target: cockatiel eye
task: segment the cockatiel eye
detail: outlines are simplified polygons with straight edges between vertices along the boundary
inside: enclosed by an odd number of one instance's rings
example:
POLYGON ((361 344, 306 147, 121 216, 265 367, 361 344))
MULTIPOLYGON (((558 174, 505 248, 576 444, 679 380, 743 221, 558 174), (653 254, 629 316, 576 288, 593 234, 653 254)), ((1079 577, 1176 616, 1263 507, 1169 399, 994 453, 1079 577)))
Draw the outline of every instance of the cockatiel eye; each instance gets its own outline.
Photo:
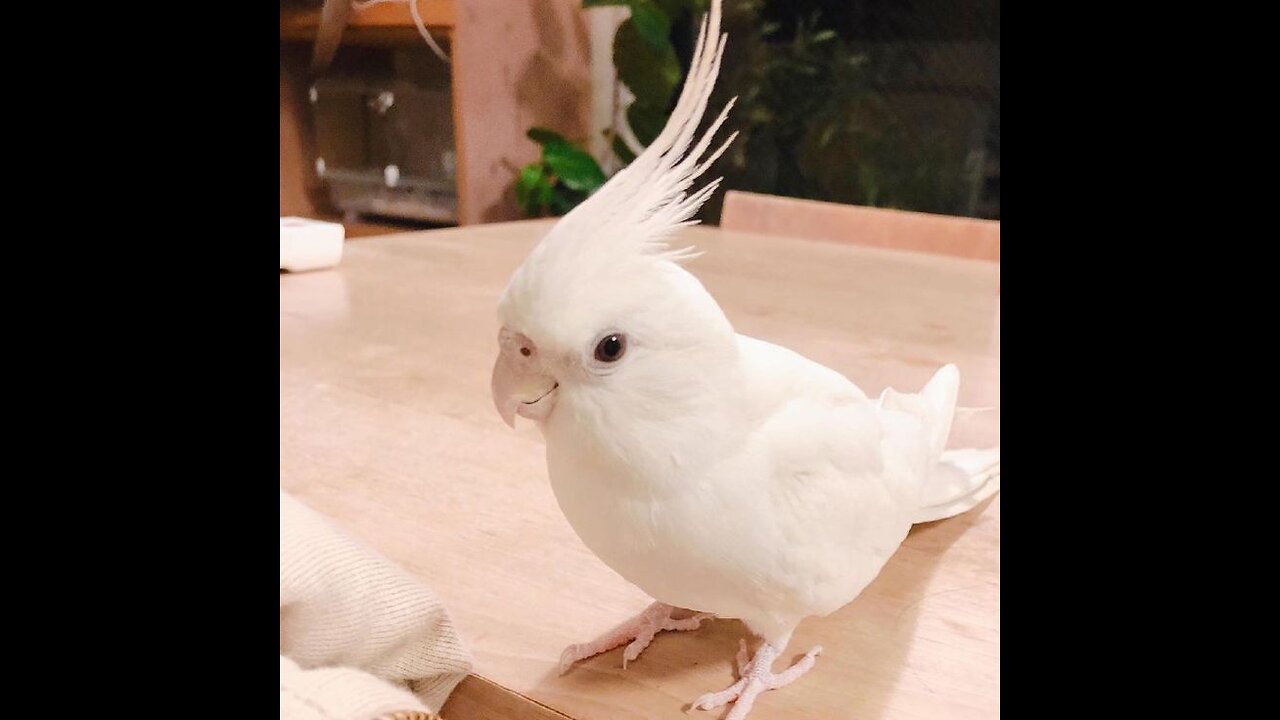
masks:
POLYGON ((608 363, 615 362, 622 358, 626 350, 626 336, 619 333, 613 333, 606 336, 599 341, 595 349, 594 356, 597 361, 608 363))

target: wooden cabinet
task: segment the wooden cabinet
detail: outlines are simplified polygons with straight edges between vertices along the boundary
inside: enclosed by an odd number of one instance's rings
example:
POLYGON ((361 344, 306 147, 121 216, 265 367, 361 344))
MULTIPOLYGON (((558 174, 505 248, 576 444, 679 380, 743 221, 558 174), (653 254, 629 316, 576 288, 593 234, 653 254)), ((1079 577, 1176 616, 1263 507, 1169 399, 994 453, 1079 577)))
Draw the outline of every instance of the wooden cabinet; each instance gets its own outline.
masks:
MULTIPOLYGON (((514 199, 513 180, 519 168, 537 158, 540 149, 524 135, 528 128, 538 124, 579 140, 587 140, 591 99, 588 37, 579 0, 419 0, 419 11, 432 35, 450 56, 459 225, 512 220, 522 217, 514 199)), ((314 170, 314 142, 307 118, 306 95, 310 82, 309 61, 322 10, 315 4, 282 3, 280 16, 281 58, 281 214, 317 215, 324 212, 325 192, 314 170)), ((351 11, 338 48, 355 45, 419 47, 428 56, 432 52, 417 31, 406 4, 393 1, 351 11)))
MULTIPOLYGON (((407 3, 395 2, 375 5, 352 11, 343 35, 346 42, 393 42, 422 41, 412 19, 407 3)), ((320 6, 282 4, 280 12, 280 36, 282 40, 313 41, 320 23, 320 6)), ((428 29, 434 33, 451 34, 456 23, 456 0, 419 0, 419 11, 428 29)))

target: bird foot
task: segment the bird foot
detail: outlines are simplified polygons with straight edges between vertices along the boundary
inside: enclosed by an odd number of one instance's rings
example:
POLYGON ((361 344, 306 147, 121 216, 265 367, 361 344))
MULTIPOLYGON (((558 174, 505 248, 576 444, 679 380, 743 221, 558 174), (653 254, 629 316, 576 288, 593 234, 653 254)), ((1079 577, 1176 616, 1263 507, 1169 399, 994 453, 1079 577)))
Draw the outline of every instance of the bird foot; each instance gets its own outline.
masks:
POLYGON ((654 602, 640 614, 591 642, 571 645, 562 652, 559 665, 562 675, 576 662, 607 651, 624 644, 628 644, 623 654, 623 669, 631 661, 635 660, 650 643, 657 633, 663 631, 686 631, 698 628, 703 620, 714 617, 708 613, 696 613, 688 617, 677 619, 671 616, 678 608, 659 602, 654 602))
POLYGON ((760 647, 753 658, 749 658, 745 639, 740 642, 737 660, 740 680, 724 690, 702 695, 692 705, 692 709, 711 710, 734 701, 734 707, 724 720, 744 720, 751 709, 757 696, 766 691, 786 686, 808 672, 815 663, 815 657, 822 652, 822 646, 815 646, 787 670, 776 674, 770 669, 780 650, 767 643, 760 647))

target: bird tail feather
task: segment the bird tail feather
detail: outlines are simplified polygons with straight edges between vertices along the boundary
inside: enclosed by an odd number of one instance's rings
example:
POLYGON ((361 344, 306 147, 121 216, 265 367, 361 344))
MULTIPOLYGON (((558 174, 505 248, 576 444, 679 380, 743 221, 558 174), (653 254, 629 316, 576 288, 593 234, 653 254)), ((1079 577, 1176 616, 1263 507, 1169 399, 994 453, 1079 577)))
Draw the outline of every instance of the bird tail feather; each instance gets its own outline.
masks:
POLYGON ((943 453, 940 459, 931 472, 923 494, 921 506, 913 519, 914 524, 943 519, 963 513, 974 507, 1000 490, 1000 450, 998 446, 993 448, 979 449, 970 448, 949 450, 943 453))
POLYGON ((957 407, 959 384, 959 370, 950 364, 939 369, 919 394, 903 394, 887 388, 881 395, 880 406, 884 409, 911 413, 922 419, 929 434, 930 458, 934 464, 921 495, 921 504, 914 519, 915 523, 928 522, 953 516, 969 510, 999 490, 999 448, 944 450, 955 419, 982 410, 957 407))
POLYGON ((955 414, 959 385, 959 371, 955 365, 949 364, 939 369, 920 392, 910 394, 898 392, 888 387, 880 395, 879 404, 881 409, 900 412, 918 417, 924 424, 928 437, 930 462, 936 462, 945 448, 955 414))

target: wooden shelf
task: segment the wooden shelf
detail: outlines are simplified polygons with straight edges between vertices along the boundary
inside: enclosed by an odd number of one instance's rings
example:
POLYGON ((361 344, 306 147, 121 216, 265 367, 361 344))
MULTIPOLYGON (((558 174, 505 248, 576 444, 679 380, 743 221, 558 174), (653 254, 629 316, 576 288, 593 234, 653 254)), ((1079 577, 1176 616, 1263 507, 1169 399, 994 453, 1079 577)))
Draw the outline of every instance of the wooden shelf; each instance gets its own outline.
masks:
MULTIPOLYGON (((525 134, 531 125, 547 127, 569 137, 584 137, 590 133, 591 76, 586 20, 581 0, 466 0, 416 0, 425 24, 448 54, 456 160, 457 220, 459 225, 501 222, 522 218, 513 190, 515 170, 538 159, 539 148, 525 134)), ((281 0, 281 214, 314 217, 324 192, 314 173, 314 129, 307 130, 306 89, 315 75, 309 68, 321 15, 321 4, 281 0)), ((407 3, 384 3, 350 14, 340 38, 327 37, 324 52, 347 46, 406 47, 424 55, 430 52, 416 30, 407 3)))
MULTIPOLYGON (((362 10, 354 11, 344 32, 344 41, 352 42, 390 40, 419 37, 407 4, 396 2, 374 5, 362 10)), ((310 40, 314 39, 320 16, 320 7, 288 7, 282 6, 280 10, 280 36, 282 40, 310 40)), ((451 34, 455 25, 455 0, 417 0, 420 13, 424 22, 430 31, 451 34)))

